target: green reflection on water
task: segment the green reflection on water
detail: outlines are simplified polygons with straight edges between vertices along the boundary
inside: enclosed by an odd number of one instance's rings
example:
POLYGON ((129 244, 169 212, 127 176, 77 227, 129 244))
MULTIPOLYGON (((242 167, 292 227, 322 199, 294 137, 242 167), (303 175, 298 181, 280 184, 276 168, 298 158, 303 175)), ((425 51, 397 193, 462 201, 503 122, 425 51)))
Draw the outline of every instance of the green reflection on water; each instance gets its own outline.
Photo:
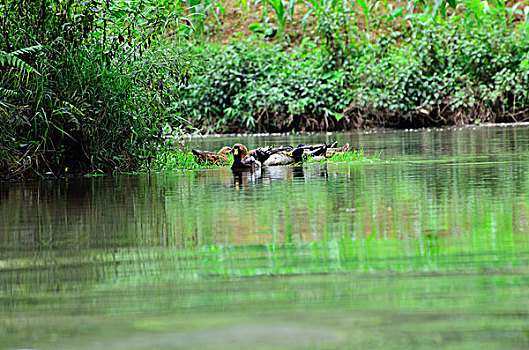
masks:
POLYGON ((0 185, 0 282, 1 288, 0 346, 47 348, 427 348, 528 348, 529 264, 529 209, 528 204, 529 128, 490 128, 430 132, 336 135, 342 142, 384 150, 385 161, 368 164, 321 164, 269 169, 256 174, 234 174, 227 168, 166 174, 0 185))

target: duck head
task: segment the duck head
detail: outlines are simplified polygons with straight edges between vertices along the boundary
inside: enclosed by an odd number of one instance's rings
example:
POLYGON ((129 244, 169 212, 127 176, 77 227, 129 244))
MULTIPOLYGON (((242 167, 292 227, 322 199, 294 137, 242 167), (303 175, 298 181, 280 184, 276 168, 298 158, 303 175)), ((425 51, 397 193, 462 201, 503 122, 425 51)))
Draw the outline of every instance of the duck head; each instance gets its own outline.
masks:
POLYGON ((254 170, 260 168, 261 164, 253 155, 249 155, 246 146, 240 144, 236 144, 232 147, 231 151, 234 160, 231 168, 234 170, 244 170, 242 171, 250 170, 254 170))
POLYGON ((239 144, 235 144, 231 149, 230 153, 232 153, 234 157, 234 161, 237 162, 241 162, 239 161, 248 155, 248 150, 245 145, 239 144))

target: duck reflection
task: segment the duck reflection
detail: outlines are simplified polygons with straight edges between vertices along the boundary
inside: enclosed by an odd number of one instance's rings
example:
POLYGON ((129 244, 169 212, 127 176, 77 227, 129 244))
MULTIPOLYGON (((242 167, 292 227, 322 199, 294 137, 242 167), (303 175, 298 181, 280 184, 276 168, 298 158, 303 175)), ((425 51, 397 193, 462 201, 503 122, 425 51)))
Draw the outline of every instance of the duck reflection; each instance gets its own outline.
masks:
POLYGON ((273 167, 269 167, 263 168, 263 178, 269 181, 293 179, 295 177, 300 178, 304 178, 304 172, 302 166, 277 166, 273 167))
POLYGON ((305 179, 305 174, 303 166, 275 166, 273 167, 263 167, 262 169, 254 170, 248 170, 232 169, 234 185, 238 190, 240 186, 244 186, 263 183, 269 183, 275 181, 282 181, 297 178, 305 179))
POLYGON ((238 191, 241 186, 245 186, 249 184, 254 184, 259 182, 262 176, 262 171, 260 168, 256 170, 252 170, 236 169, 232 168, 233 177, 234 185, 238 191))

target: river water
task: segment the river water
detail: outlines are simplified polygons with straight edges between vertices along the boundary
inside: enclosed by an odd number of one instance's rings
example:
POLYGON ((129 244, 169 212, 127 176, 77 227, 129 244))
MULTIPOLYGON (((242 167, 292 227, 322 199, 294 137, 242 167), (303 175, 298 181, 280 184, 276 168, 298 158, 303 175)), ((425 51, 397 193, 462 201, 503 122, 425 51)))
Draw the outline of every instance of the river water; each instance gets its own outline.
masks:
POLYGON ((0 348, 77 349, 376 349, 529 349, 529 127, 469 127, 448 129, 236 138, 191 139, 190 146, 213 150, 239 141, 251 146, 339 141, 364 150, 369 157, 382 152, 378 162, 318 164, 264 169, 261 173, 233 174, 229 167, 148 175, 87 178, 0 185, 0 348))

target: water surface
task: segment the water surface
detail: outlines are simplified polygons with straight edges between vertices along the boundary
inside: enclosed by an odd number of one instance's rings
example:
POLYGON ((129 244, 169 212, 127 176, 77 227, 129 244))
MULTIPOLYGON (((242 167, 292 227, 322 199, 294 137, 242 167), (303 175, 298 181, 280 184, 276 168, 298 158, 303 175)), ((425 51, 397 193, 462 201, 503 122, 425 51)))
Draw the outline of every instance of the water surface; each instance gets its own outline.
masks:
POLYGON ((369 156, 382 151, 381 162, 354 164, 317 164, 266 169, 259 173, 234 174, 227 168, 158 174, 50 181, 22 184, 0 184, 0 348, 150 349, 171 348, 202 349, 267 348, 304 349, 382 348, 445 349, 478 348, 525 349, 529 347, 529 169, 529 127, 490 127, 338 134, 297 135, 288 137, 234 138, 191 140, 192 145, 211 150, 240 141, 251 147, 264 144, 289 144, 338 141, 365 150, 369 156))

